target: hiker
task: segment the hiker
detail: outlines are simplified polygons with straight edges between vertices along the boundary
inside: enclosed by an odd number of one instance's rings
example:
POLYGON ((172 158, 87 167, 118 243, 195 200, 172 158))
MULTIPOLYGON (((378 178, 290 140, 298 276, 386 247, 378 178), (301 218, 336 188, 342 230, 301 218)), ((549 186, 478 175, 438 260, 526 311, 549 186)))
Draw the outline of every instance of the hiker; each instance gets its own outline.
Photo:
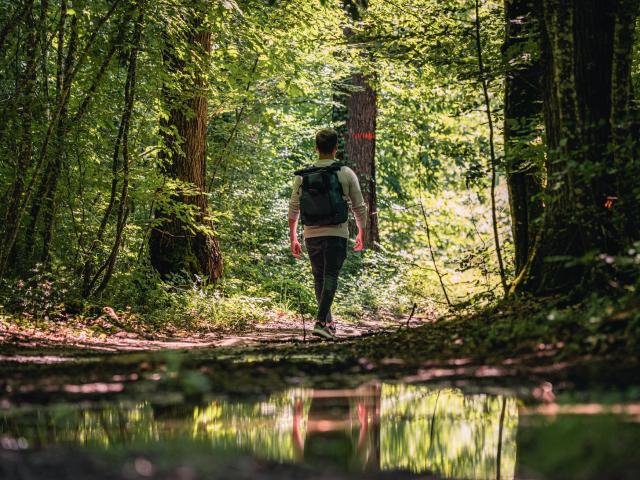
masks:
POLYGON ((349 232, 347 219, 349 206, 353 212, 358 230, 353 251, 361 251, 364 246, 364 231, 366 224, 367 210, 356 174, 351 169, 336 162, 335 157, 338 137, 335 130, 328 128, 319 131, 316 135, 316 148, 318 159, 314 166, 296 171, 294 179, 288 214, 291 250, 294 257, 301 259, 302 248, 298 240, 297 225, 299 217, 303 225, 303 237, 311 263, 318 309, 313 334, 326 339, 335 339, 336 329, 331 313, 331 307, 337 287, 338 276, 346 257, 349 232))

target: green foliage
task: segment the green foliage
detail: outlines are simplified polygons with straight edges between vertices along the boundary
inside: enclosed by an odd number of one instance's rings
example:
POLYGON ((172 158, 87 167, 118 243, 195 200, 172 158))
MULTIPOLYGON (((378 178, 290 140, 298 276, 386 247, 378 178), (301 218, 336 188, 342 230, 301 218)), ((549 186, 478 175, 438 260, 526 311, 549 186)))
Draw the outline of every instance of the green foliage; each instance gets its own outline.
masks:
POLYGON ((73 303, 69 292, 73 287, 73 282, 65 268, 61 268, 52 273, 43 270, 41 265, 37 264, 29 273, 26 279, 14 279, 3 282, 0 289, 0 304, 10 311, 19 312, 25 318, 37 322, 41 320, 60 319, 69 310, 73 310, 73 303))
MULTIPOLYGON (((415 231, 416 209, 397 214, 399 206, 412 204, 424 186, 431 192, 427 203, 444 191, 453 193, 461 189, 460 175, 483 164, 486 146, 476 132, 482 117, 453 120, 447 112, 476 108, 479 96, 474 82, 450 85, 460 73, 436 59, 457 41, 432 49, 430 40, 419 38, 424 24, 412 14, 422 9, 438 16, 440 7, 417 0, 408 12, 380 2, 371 2, 352 26, 361 34, 375 25, 373 56, 365 59, 342 41, 342 25, 348 21, 340 2, 224 2, 206 13, 205 21, 214 33, 212 55, 193 64, 207 73, 211 118, 208 133, 208 185, 212 215, 225 257, 226 277, 217 288, 195 286, 202 293, 190 298, 182 287, 166 286, 149 270, 146 255, 148 233, 159 221, 150 214, 158 208, 179 218, 194 231, 204 228, 192 206, 170 200, 176 195, 198 195, 195 187, 162 178, 164 148, 159 120, 166 117, 161 96, 162 84, 186 96, 191 89, 188 69, 169 77, 163 56, 168 38, 176 56, 183 59, 192 49, 179 34, 187 29, 192 7, 177 1, 145 3, 145 17, 130 138, 129 214, 110 287, 89 303, 110 304, 119 309, 131 305, 144 315, 180 323, 179 316, 192 312, 197 317, 211 315, 213 325, 227 315, 248 316, 229 305, 246 301, 258 310, 273 308, 309 315, 315 310, 309 267, 288 259, 285 217, 292 170, 313 160, 313 133, 326 124, 333 105, 333 83, 355 68, 379 70, 380 124, 379 142, 380 198, 384 253, 370 253, 347 261, 337 308, 346 315, 405 311, 422 292, 413 290, 411 299, 404 292, 405 278, 414 278, 424 267, 424 237, 415 231), (424 168, 424 184, 411 180, 424 168), (407 250, 417 250, 407 267, 407 250), (407 119, 416 119, 407 131, 407 119)), ((132 30, 123 30, 124 44, 116 44, 120 24, 129 24, 134 12, 122 6, 106 17, 107 3, 96 3, 74 10, 83 41, 92 31, 92 22, 104 16, 107 20, 96 36, 97 48, 90 50, 71 89, 69 110, 76 113, 102 68, 106 68, 79 123, 73 124, 64 140, 69 158, 63 163, 64 181, 60 188, 60 204, 54 226, 53 257, 57 265, 78 273, 89 265, 97 268, 109 258, 116 229, 108 192, 123 181, 112 157, 119 124, 126 68, 122 68, 132 30), (105 55, 113 45, 115 60, 105 55)), ((21 279, 42 246, 42 219, 26 217, 34 224, 30 239, 21 231, 17 240, 18 261, 13 266, 14 276, 21 279)), ((455 239, 468 234, 467 227, 436 234, 443 252, 456 243, 462 253, 478 240, 462 245, 455 239)), ((46 118, 36 117, 34 143, 41 141, 47 127, 46 118)), ((3 163, 3 191, 9 192, 13 169, 3 163)), ((64 294, 77 299, 84 287, 76 279, 64 294)), ((464 38, 464 24, 450 18, 437 28, 456 28, 464 38)), ((44 56, 49 74, 57 69, 54 50, 44 56)), ((471 11, 462 4, 449 5, 456 10, 464 18, 471 11)), ((17 72, 8 69, 3 84, 8 88, 17 72)), ((55 99, 38 97, 33 101, 45 107, 55 99)), ((445 214, 434 226, 451 224, 445 214)), ((439 255, 438 259, 453 266, 456 262, 439 255)), ((65 46, 72 40, 68 31, 64 33, 65 46)), ((6 142, 5 157, 15 148, 6 142)), ((429 288, 427 296, 439 294, 429 288)))
MULTIPOLYGON (((347 13, 341 0, 183 2, 167 0, 117 4, 105 1, 81 2, 69 10, 59 37, 58 5, 50 2, 43 18, 35 8, 34 21, 52 42, 37 46, 36 87, 30 95, 24 80, 29 59, 27 19, 21 17, 19 30, 8 30, 0 56, 0 112, 0 198, 7 201, 20 186, 17 205, 21 212, 14 246, 0 254, 7 257, 4 307, 39 317, 60 309, 74 311, 109 305, 121 310, 129 306, 151 323, 241 328, 266 319, 275 311, 292 316, 314 314, 315 301, 308 262, 295 262, 288 253, 286 211, 293 170, 314 161, 314 131, 331 123, 336 84, 356 70, 369 73, 378 97, 376 149, 380 251, 349 256, 342 277, 335 311, 343 318, 405 314, 416 301, 423 310, 445 306, 435 263, 455 307, 476 307, 496 300, 499 284, 490 221, 488 133, 475 51, 474 4, 460 0, 370 1, 347 13), (208 100, 206 187, 210 211, 225 261, 225 276, 217 287, 202 284, 196 279, 163 282, 150 270, 147 247, 150 230, 161 223, 152 213, 159 209, 182 220, 194 232, 215 233, 202 223, 193 206, 171 201, 177 195, 199 195, 194 185, 167 180, 163 174, 169 153, 163 143, 161 120, 168 117, 162 92, 173 91, 178 104, 197 89, 208 100), (138 8, 144 13, 137 68, 136 95, 130 121, 127 215, 108 288, 86 299, 86 278, 103 273, 117 239, 119 195, 124 182, 122 149, 116 149, 124 105, 124 91, 138 8), (58 130, 53 116, 60 107, 58 55, 72 63, 65 129, 58 130), (206 56, 189 44, 190 18, 196 15, 212 34, 212 53, 206 56), (54 192, 39 191, 59 159, 58 178, 54 192), (180 61, 190 59, 182 69, 167 69, 167 49, 180 61), (205 88, 192 81, 197 71, 207 76, 205 88), (20 279, 29 287, 21 294, 12 289, 20 279), (19 152, 28 152, 24 169, 17 161, 19 152), (349 27, 355 42, 345 42, 344 29, 349 27), (47 295, 43 277, 54 283, 47 295), (26 123, 25 108, 32 112, 31 124, 26 123), (48 245, 50 258, 42 258, 48 245)), ((504 66, 502 62, 503 24, 502 2, 491 0, 480 2, 481 39, 496 126, 501 127, 504 66)), ((507 190, 502 163, 502 146, 498 140, 498 220, 509 275, 513 275, 511 232, 507 190)), ((6 25, 16 10, 7 6, 0 15, 0 24, 6 25)), ((634 86, 639 81, 637 44, 632 71, 634 86)), ((10 204, 2 201, 1 218, 11 218, 10 204)), ((537 136, 530 141, 544 150, 544 143, 537 136)), ((10 232, 2 227, 2 249, 10 232)))

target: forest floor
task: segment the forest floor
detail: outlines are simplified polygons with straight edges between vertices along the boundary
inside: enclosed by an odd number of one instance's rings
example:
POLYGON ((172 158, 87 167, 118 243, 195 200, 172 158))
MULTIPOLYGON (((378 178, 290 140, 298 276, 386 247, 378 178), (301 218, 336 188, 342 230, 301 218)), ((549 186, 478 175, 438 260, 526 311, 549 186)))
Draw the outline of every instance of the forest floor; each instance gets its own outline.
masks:
MULTIPOLYGON (((9 352, 24 351, 37 348, 84 350, 98 352, 123 352, 169 350, 178 350, 200 348, 236 347, 283 342, 316 342, 321 341, 310 334, 313 323, 302 319, 281 316, 268 322, 253 324, 241 331, 219 330, 208 332, 184 330, 157 332, 139 329, 114 329, 106 330, 84 322, 69 320, 64 321, 30 322, 17 322, 9 317, 0 322, 0 360, 35 361, 28 356, 12 356, 9 352)), ((344 320, 336 319, 339 337, 343 340, 388 331, 393 331, 406 324, 406 319, 397 319, 383 316, 378 318, 344 320)), ((410 318, 411 327, 435 321, 436 315, 434 311, 410 318)))
POLYGON ((338 324, 340 338, 333 342, 321 341, 308 335, 310 326, 285 320, 255 325, 253 329, 239 333, 220 332, 198 333, 183 332, 170 338, 132 332, 119 332, 109 335, 82 328, 53 324, 47 329, 4 324, 0 331, 0 374, 13 371, 15 364, 53 364, 38 372, 65 373, 75 359, 92 358, 91 363, 118 358, 118 371, 125 360, 132 368, 153 358, 153 364, 166 363, 170 351, 174 351, 182 369, 206 369, 207 384, 219 391, 243 391, 244 385, 228 375, 232 371, 252 377, 257 364, 270 373, 262 378, 247 380, 250 391, 279 388, 287 377, 299 375, 312 381, 318 376, 318 362, 323 363, 321 377, 349 373, 356 377, 402 378, 412 382, 424 382, 455 378, 532 379, 541 383, 546 377, 571 376, 589 377, 611 383, 640 385, 640 333, 639 310, 635 303, 616 309, 606 308, 596 316, 591 305, 563 305, 557 298, 540 301, 509 301, 475 313, 411 319, 410 326, 405 321, 375 320, 338 324), (617 373, 612 378, 607 371, 614 368, 617 373))
MULTIPOLYGON (((593 305, 564 305, 561 299, 505 302, 479 312, 422 319, 410 325, 367 323, 343 327, 343 338, 333 342, 309 341, 296 325, 275 324, 238 335, 215 334, 169 339, 121 336, 71 339, 61 332, 28 339, 29 332, 5 329, 0 340, 0 414, 6 411, 8 428, 29 433, 25 426, 39 418, 58 418, 60 408, 84 411, 108 405, 128 412, 126 405, 152 405, 156 422, 167 422, 169 432, 184 424, 190 432, 194 409, 219 404, 221 398, 242 402, 261 402, 270 395, 293 388, 320 391, 345 391, 383 382, 389 385, 423 385, 430 389, 454 389, 468 395, 499 395, 518 399, 520 415, 554 416, 566 412, 621 412, 640 421, 640 366, 637 304, 632 303, 622 308, 593 310, 593 305)), ((418 478, 412 473, 375 472, 364 474, 332 470, 316 465, 286 465, 252 456, 228 457, 226 453, 214 455, 209 447, 177 453, 178 444, 166 442, 131 450, 128 441, 111 453, 52 444, 46 449, 0 449, 0 478, 111 479, 141 478, 146 475, 131 473, 131 468, 155 466, 154 479, 189 480, 200 478, 251 478, 271 480, 282 478, 418 478)), ((639 478, 640 465, 617 445, 610 445, 617 464, 606 457, 584 478, 639 478)), ((592 441, 589 437, 570 465, 564 457, 544 465, 537 459, 528 465, 551 473, 566 464, 571 470, 591 459, 587 453, 592 441)), ((539 440, 541 458, 553 459, 543 440, 539 440)), ((579 432, 595 432, 603 438, 615 438, 588 425, 579 432)), ((63 425, 47 426, 41 428, 62 430, 63 425)), ((640 439, 634 429, 631 444, 640 439)), ((0 437, 6 443, 19 437, 0 437)), ((111 417, 100 417, 102 423, 111 417)))

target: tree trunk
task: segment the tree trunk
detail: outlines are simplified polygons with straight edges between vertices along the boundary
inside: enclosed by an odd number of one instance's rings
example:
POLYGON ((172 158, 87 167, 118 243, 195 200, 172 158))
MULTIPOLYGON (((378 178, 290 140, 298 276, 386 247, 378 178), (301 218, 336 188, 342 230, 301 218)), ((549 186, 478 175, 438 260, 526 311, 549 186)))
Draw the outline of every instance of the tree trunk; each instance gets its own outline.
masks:
MULTIPOLYGON (((377 209, 375 152, 375 141, 377 110, 377 97, 376 92, 372 86, 372 79, 361 72, 355 72, 342 86, 338 86, 334 98, 336 104, 332 117, 335 124, 345 122, 337 127, 339 138, 339 148, 337 157, 353 168, 359 179, 365 203, 368 209, 368 218, 365 233, 365 247, 376 249, 380 240, 379 235, 377 209)), ((368 4, 367 0, 343 0, 343 7, 353 21, 359 21, 361 17, 361 12, 367 8, 368 4)), ((345 36, 349 42, 355 39, 353 31, 349 28, 345 28, 345 36)))
POLYGON ((53 237, 59 201, 58 194, 58 184, 62 169, 66 162, 67 151, 66 146, 67 120, 71 86, 72 79, 71 74, 76 54, 78 35, 78 15, 73 15, 71 22, 71 32, 68 50, 62 71, 61 108, 56 128, 55 147, 54 157, 50 163, 46 178, 47 187, 45 197, 43 201, 44 205, 43 214, 42 250, 40 257, 41 262, 47 267, 50 262, 53 237))
POLYGON ((56 90, 56 98, 57 110, 45 139, 41 155, 46 167, 41 177, 37 192, 30 209, 30 222, 26 230, 26 247, 29 260, 36 258, 47 266, 50 260, 50 251, 55 224, 58 202, 58 181, 65 161, 66 151, 65 139, 67 130, 67 118, 72 82, 72 71, 76 55, 78 36, 78 15, 73 15, 71 19, 70 36, 68 43, 66 56, 64 52, 65 44, 65 34, 68 5, 66 0, 60 0, 60 17, 57 31, 56 90), (42 228, 41 232, 42 242, 40 253, 36 254, 38 235, 38 222, 42 215, 42 228), (54 152, 50 158, 47 154, 49 136, 52 131, 56 131, 53 140, 54 152))
MULTIPOLYGON (((622 66, 616 74, 614 67, 620 59, 629 58, 632 45, 628 34, 637 16, 637 7, 630 15, 631 5, 625 0, 609 0, 605 2, 593 0, 543 0, 543 45, 545 60, 545 119, 548 148, 546 196, 543 231, 521 279, 520 288, 540 292, 564 292, 578 286, 599 286, 604 279, 599 277, 593 262, 582 262, 596 253, 618 254, 637 236, 637 230, 630 233, 635 237, 629 237, 627 226, 636 224, 639 210, 628 211, 622 206, 636 201, 629 184, 618 179, 637 178, 631 157, 612 154, 612 116, 625 111, 624 88, 618 86, 625 83, 627 75, 622 66)), ((613 119, 618 138, 626 137, 629 125, 613 119)))
MULTIPOLYGON (((636 20, 640 12, 640 3, 635 0, 619 0, 616 12, 613 43, 612 85, 611 102, 611 117, 613 160, 615 168, 618 173, 616 181, 616 192, 633 192, 640 174, 638 167, 634 161, 640 154, 638 131, 632 105, 633 99, 631 68, 633 61, 632 55, 634 47, 636 20)), ((624 231, 625 237, 634 238, 640 230, 640 220, 637 214, 640 205, 637 196, 620 194, 618 198, 618 210, 627 221, 617 227, 620 231, 624 231)), ((620 215, 615 219, 620 221, 620 215)))
POLYGON ((22 19, 25 14, 31 14, 31 10, 33 5, 33 2, 29 0, 16 6, 14 13, 7 20, 0 30, 0 52, 4 52, 4 44, 6 39, 15 27, 19 25, 22 19))
POLYGON ((504 151, 511 212, 513 240, 515 249, 515 268, 516 276, 521 272, 525 265, 535 241, 543 208, 541 195, 544 161, 544 151, 537 143, 537 139, 542 136, 542 86, 541 77, 542 69, 538 38, 540 34, 536 13, 539 6, 539 0, 505 0, 505 28, 504 63, 506 70, 504 116, 504 151))
POLYGON ((106 209, 88 258, 83 269, 83 296, 87 297, 93 294, 99 295, 107 286, 113 274, 120 247, 123 242, 124 230, 129 212, 129 200, 128 196, 130 164, 129 145, 129 137, 135 99, 137 67, 137 60, 140 47, 144 16, 144 5, 142 1, 133 5, 139 9, 132 38, 128 61, 128 69, 124 92, 124 104, 122 116, 114 150, 112 169, 112 184, 109 204, 106 209), (118 205, 115 229, 115 237, 108 257, 99 269, 94 273, 93 258, 103 239, 106 228, 116 204, 118 205), (118 176, 120 170, 122 170, 122 182, 119 199, 117 198, 118 176), (120 155, 123 155, 120 163, 120 155))
POLYGON ((34 93, 36 69, 37 63, 38 31, 33 12, 34 2, 31 0, 25 3, 22 15, 25 19, 26 34, 27 38, 26 47, 27 55, 24 73, 21 79, 20 98, 21 124, 19 145, 16 160, 15 180, 11 192, 2 228, 2 242, 0 246, 0 278, 3 278, 10 259, 10 254, 14 248, 20 225, 19 209, 25 193, 27 174, 32 163, 33 149, 32 132, 34 93))
POLYGON ((165 100, 169 114, 168 119, 160 122, 165 144, 164 173, 177 187, 171 192, 169 207, 157 207, 155 216, 159 223, 151 232, 150 241, 151 264, 164 277, 182 272, 206 277, 215 282, 221 277, 223 268, 222 257, 208 212, 205 177, 206 169, 206 133, 208 124, 205 71, 211 46, 211 33, 201 30, 200 12, 194 11, 190 30, 184 33, 183 41, 188 49, 188 62, 178 57, 179 39, 167 39, 165 47, 165 62, 170 73, 179 79, 165 85, 165 100), (185 210, 191 217, 190 221, 184 221, 185 210))
POLYGON ((353 167, 359 178, 364 200, 367 206, 369 215, 365 233, 365 248, 376 248, 376 243, 379 243, 379 236, 377 214, 375 147, 376 118, 377 116, 376 93, 365 76, 359 72, 352 76, 351 81, 355 89, 348 97, 346 103, 347 110, 345 148, 346 158, 353 167))
POLYGON ((497 173, 498 163, 495 148, 495 132, 487 78, 483 58, 483 52, 481 38, 480 0, 475 0, 475 33, 478 67, 479 80, 482 88, 489 131, 489 145, 490 161, 489 168, 491 177, 490 190, 491 211, 493 235, 497 262, 502 286, 505 296, 508 290, 507 283, 502 255, 498 225, 496 201, 496 193, 497 173))

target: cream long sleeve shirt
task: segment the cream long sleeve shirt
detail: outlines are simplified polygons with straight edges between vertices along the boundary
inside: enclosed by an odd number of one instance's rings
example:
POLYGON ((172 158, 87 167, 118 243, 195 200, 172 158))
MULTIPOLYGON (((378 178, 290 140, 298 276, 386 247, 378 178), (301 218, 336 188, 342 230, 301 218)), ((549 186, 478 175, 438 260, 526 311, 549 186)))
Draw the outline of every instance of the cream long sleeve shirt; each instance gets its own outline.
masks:
MULTIPOLYGON (((345 166, 340 169, 337 173, 338 179, 342 187, 343 195, 355 217, 357 224, 365 229, 367 218, 367 210, 356 174, 350 168, 345 166)), ((303 231, 304 238, 309 238, 325 236, 336 236, 345 238, 349 238, 348 221, 340 224, 320 226, 304 226, 303 231)), ((301 176, 295 175, 293 183, 293 187, 289 205, 288 217, 293 220, 298 220, 300 215, 300 197, 302 180, 301 176)), ((335 159, 321 159, 316 161, 314 165, 318 167, 325 167, 333 164, 335 159)))

